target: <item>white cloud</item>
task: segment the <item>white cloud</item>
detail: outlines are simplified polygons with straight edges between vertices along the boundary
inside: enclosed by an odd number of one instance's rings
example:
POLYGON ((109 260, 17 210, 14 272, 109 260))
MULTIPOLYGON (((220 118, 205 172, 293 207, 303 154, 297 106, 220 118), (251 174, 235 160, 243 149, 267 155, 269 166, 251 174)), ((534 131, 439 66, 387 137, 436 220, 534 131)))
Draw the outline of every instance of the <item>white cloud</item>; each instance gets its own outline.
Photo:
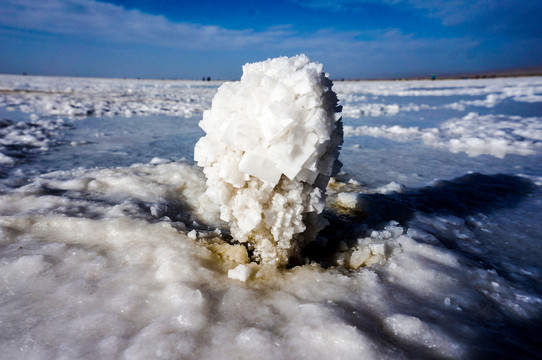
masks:
MULTIPOLYGON (((387 50, 401 51, 405 53, 433 49, 436 39, 419 39, 403 34, 397 29, 388 29, 368 32, 338 31, 332 28, 324 29, 307 34, 299 34, 290 26, 277 26, 263 31, 227 29, 219 26, 172 22, 163 16, 143 13, 137 10, 129 10, 119 6, 92 0, 3 0, 0 4, 0 25, 14 28, 81 37, 89 39, 122 43, 142 43, 186 49, 232 50, 257 46, 261 49, 272 49, 286 51, 305 51, 317 53, 332 53, 349 55, 357 53, 368 54, 375 52, 374 56, 385 55, 387 50), (365 40, 360 40, 361 35, 365 40)), ((475 43, 462 39, 447 39, 442 46, 449 49, 451 45, 471 48, 475 43)))
POLYGON ((389 29, 365 31, 342 31, 335 28, 328 28, 310 32, 301 32, 293 26, 285 24, 258 31, 253 29, 235 30, 217 26, 172 21, 163 16, 149 14, 94 0, 0 0, 0 28, 10 29, 14 32, 26 30, 68 37, 73 41, 88 40, 98 44, 106 43, 136 45, 147 44, 179 50, 209 50, 218 57, 227 50, 232 57, 235 52, 245 62, 255 53, 258 57, 267 56, 292 55, 303 52, 312 58, 325 63, 327 71, 340 76, 359 76, 354 74, 375 74, 379 76, 397 76, 400 72, 408 74, 427 74, 444 65, 450 71, 458 70, 452 66, 466 63, 464 56, 470 49, 477 47, 478 43, 468 38, 420 38, 397 29, 389 29))
POLYGON ((266 40, 273 39, 281 35, 281 31, 274 30, 269 32, 257 33, 251 30, 231 30, 217 26, 186 23, 175 23, 160 15, 154 15, 143 13, 137 10, 128 10, 116 5, 89 0, 45 0, 41 1, 27 0, 3 0, 0 5, 0 24, 12 28, 40 31, 57 34, 80 36, 93 39, 117 42, 143 43, 191 49, 222 48, 232 48, 250 46, 266 40))

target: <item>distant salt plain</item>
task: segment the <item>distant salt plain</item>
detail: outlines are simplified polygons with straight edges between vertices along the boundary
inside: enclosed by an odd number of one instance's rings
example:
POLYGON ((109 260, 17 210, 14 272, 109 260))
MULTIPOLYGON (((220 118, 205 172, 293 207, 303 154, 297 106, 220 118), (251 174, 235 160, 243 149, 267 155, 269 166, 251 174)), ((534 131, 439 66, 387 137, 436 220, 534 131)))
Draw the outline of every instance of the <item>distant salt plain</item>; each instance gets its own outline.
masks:
POLYGON ((218 211, 204 195, 204 176, 192 161, 194 143, 204 134, 197 126, 203 111, 209 108, 220 82, 118 79, 65 78, 0 75, 0 352, 5 359, 109 358, 218 359, 262 358, 319 359, 425 359, 534 358, 540 355, 542 304, 542 245, 542 77, 467 80, 336 82, 334 86, 342 105, 346 139, 341 154, 343 172, 330 184, 326 216, 330 224, 317 243, 306 251, 307 264, 280 271, 264 268, 246 282, 227 278, 228 271, 236 266, 235 259, 221 257, 217 241, 228 238, 226 226, 218 220, 218 211))

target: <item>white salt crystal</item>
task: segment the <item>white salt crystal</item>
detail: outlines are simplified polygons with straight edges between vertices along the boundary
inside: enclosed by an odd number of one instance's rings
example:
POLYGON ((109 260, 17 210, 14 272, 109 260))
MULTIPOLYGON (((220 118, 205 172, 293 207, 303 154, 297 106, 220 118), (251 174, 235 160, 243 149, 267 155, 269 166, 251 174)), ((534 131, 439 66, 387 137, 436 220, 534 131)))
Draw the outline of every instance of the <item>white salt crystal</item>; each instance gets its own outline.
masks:
POLYGON ((383 243, 372 243, 368 245, 369 247, 369 248, 374 255, 378 255, 382 256, 385 255, 385 244, 383 243))
POLYGON ((231 279, 237 280, 245 282, 248 280, 253 273, 253 268, 249 265, 239 264, 236 268, 228 270, 228 277, 231 279))
POLYGON ((361 247, 353 252, 350 257, 349 264, 350 268, 354 269, 358 269, 367 260, 371 257, 371 252, 369 248, 367 247, 361 247))
POLYGON ((278 183, 279 180, 282 174, 275 164, 275 163, 263 157, 258 156, 255 152, 246 151, 239 162, 239 171, 243 172, 271 183, 278 183))
POLYGON ((324 72, 322 64, 312 63, 304 54, 289 58, 282 57, 243 66, 243 75, 240 81, 225 83, 220 87, 212 102, 212 108, 204 112, 203 117, 199 125, 207 134, 197 142, 194 151, 194 158, 203 169, 207 179, 207 196, 220 206, 221 219, 230 223, 231 233, 236 240, 245 244, 252 251, 254 260, 279 266, 286 265, 291 257, 298 255, 303 244, 313 239, 326 222, 317 215, 322 212, 325 201, 324 192, 330 177, 339 166, 337 159, 342 141, 342 123, 336 94, 331 90, 332 83, 324 72))
POLYGON ((337 199, 339 204, 344 207, 350 209, 356 209, 358 201, 358 198, 357 193, 352 193, 342 192, 338 194, 337 199))

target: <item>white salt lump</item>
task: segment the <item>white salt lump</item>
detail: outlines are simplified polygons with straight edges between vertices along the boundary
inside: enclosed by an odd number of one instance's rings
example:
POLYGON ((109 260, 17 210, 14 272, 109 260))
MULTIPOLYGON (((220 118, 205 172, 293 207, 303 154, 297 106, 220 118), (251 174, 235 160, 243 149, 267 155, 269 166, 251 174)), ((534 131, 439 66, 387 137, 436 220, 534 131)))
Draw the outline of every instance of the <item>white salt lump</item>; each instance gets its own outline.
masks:
POLYGON ((337 159, 343 135, 337 96, 331 89, 332 82, 323 71, 322 64, 310 62, 304 54, 289 58, 282 57, 243 66, 243 74, 240 81, 224 83, 219 89, 213 100, 211 109, 204 112, 203 117, 199 125, 207 134, 197 142, 194 151, 194 158, 203 169, 207 179, 207 195, 220 206, 221 219, 229 223, 233 237, 251 250, 255 261, 285 266, 292 257, 298 256, 301 245, 314 239, 318 231, 326 224, 320 216, 325 202, 325 191, 329 178, 341 166, 337 159))

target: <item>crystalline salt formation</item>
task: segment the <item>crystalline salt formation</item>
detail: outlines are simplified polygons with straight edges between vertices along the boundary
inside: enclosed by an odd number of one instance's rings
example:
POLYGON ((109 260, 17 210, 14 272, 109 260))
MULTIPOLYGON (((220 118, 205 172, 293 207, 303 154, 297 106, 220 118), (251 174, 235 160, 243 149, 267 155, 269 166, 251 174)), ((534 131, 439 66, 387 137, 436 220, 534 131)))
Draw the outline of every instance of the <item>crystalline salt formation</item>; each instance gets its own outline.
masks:
POLYGON ((318 231, 325 226, 325 220, 318 215, 323 211, 325 200, 325 191, 329 178, 341 165, 337 159, 343 135, 337 96, 331 89, 332 82, 323 71, 322 64, 310 62, 304 54, 289 58, 282 57, 243 66, 243 74, 240 81, 224 83, 219 89, 213 100, 211 109, 204 112, 203 117, 199 125, 207 134, 197 142, 194 151, 194 158, 203 169, 207 179, 207 195, 220 206, 221 219, 230 223, 232 236, 252 251, 254 260, 279 266, 286 266, 290 259, 297 256, 302 245, 314 239, 318 231))

